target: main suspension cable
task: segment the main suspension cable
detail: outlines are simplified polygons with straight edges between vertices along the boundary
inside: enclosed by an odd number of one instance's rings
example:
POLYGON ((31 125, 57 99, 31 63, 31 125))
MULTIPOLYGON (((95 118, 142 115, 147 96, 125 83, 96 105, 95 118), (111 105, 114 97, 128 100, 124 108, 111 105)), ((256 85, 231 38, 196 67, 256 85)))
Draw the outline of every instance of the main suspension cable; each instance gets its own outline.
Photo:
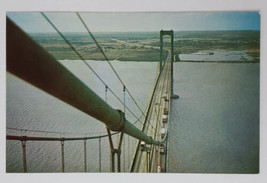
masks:
POLYGON ((100 51, 104 57, 105 59, 108 63, 117 77, 121 83, 125 88, 125 89, 134 102, 135 104, 141 112, 143 115, 144 117, 145 115, 145 114, 136 101, 130 92, 127 88, 117 72, 110 62, 103 50, 102 48, 97 41, 94 36, 91 32, 86 24, 78 12, 76 13, 78 17, 81 21, 84 26, 91 37, 100 51))
MULTIPOLYGON (((104 81, 94 70, 85 60, 82 56, 73 46, 66 38, 58 29, 45 14, 46 13, 41 12, 41 14, 48 22, 56 31, 62 38, 71 48, 77 55, 86 65, 97 77, 110 91, 117 99, 120 103, 124 105, 123 101, 117 96, 113 90, 112 91, 110 87, 108 87, 108 86, 104 81)), ((125 106, 126 109, 142 124, 142 123, 136 115, 130 110, 128 106, 125 106)))

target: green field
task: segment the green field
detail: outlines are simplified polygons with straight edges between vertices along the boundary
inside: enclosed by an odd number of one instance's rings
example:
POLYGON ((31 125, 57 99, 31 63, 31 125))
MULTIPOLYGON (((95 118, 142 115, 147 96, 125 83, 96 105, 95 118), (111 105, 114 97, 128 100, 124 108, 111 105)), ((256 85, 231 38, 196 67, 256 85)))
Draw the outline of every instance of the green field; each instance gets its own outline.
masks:
MULTIPOLYGON (((237 51, 244 50, 253 57, 254 61, 259 61, 260 49, 260 31, 180 31, 175 33, 174 40, 174 49, 175 55, 182 53, 194 53, 203 50, 226 50, 237 51)), ((109 60, 134 61, 158 61, 160 56, 159 45, 159 32, 124 32, 120 33, 94 33, 95 38, 99 43, 109 60)), ((30 34, 31 37, 53 55, 56 59, 61 60, 67 59, 70 60, 79 59, 79 58, 57 33, 42 34, 36 34, 30 34)), ((104 60, 104 58, 100 51, 87 33, 64 33, 65 36, 82 56, 85 60, 104 60)), ((170 48, 170 37, 164 37, 164 57, 166 58, 168 49, 170 48)))

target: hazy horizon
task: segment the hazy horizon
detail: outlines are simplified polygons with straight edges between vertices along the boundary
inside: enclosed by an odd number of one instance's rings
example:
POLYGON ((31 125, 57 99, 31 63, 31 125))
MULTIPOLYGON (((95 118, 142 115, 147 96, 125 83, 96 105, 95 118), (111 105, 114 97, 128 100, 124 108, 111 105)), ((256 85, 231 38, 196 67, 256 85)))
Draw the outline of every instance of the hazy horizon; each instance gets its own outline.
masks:
MULTIPOLYGON (((235 32, 242 31, 251 31, 260 32, 260 30, 186 30, 180 31, 172 30, 175 32, 222 32, 226 31, 231 32, 231 31, 235 32)), ((112 31, 114 32, 110 31, 108 32, 101 31, 93 32, 97 34, 99 33, 103 34, 120 33, 159 33, 160 29, 159 31, 126 31, 128 32, 124 31, 112 31)), ((58 34, 57 32, 29 32, 29 34, 58 34)), ((88 32, 68 32, 62 31, 62 33, 81 33, 88 34, 88 32)))
MULTIPOLYGON (((157 32, 163 29, 163 30, 186 31, 236 31, 243 30, 260 31, 260 16, 259 12, 173 12, 151 13, 119 13, 79 13, 88 27, 93 32, 99 32, 103 33, 110 32, 114 33, 117 32, 157 32)), ((45 20, 39 12, 7 12, 7 16, 26 32, 31 33, 46 33, 55 32, 51 25, 45 20)), ((61 32, 86 32, 86 30, 76 14, 72 12, 67 13, 57 12, 45 12, 46 16, 52 21, 61 32)))

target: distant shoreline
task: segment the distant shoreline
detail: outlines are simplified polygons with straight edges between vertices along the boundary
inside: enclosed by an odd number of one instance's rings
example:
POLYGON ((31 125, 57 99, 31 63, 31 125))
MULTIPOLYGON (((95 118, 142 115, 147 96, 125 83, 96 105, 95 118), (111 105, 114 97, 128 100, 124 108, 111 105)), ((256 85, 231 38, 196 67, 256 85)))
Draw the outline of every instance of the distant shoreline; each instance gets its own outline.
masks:
MULTIPOLYGON (((234 31, 175 31, 174 40, 174 55, 185 54, 190 54, 205 50, 218 50, 241 51, 247 51, 250 56, 256 61, 259 61, 260 53, 260 31, 251 31, 247 30, 239 31, 234 31)), ((157 62, 160 57, 160 47, 159 32, 124 32, 122 33, 95 33, 94 35, 101 48, 109 60, 130 61, 142 61, 157 62)), ((58 60, 75 60, 80 59, 68 45, 63 40, 58 34, 52 33, 45 33, 41 34, 33 33, 35 34, 30 34, 35 41, 58 60)), ((103 60, 104 58, 101 52, 89 35, 85 33, 65 33, 66 38, 85 60, 103 60)), ((164 52, 163 59, 166 59, 167 55, 167 49, 170 49, 170 41, 169 37, 165 37, 163 42, 164 48, 164 52)))

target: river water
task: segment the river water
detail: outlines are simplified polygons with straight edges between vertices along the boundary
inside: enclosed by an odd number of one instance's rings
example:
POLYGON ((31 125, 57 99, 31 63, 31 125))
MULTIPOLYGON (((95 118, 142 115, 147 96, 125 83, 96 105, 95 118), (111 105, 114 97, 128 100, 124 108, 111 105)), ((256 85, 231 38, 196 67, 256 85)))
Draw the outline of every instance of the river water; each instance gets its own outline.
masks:
MULTIPOLYGON (((168 172, 193 173, 257 173, 259 169, 259 63, 183 63, 176 62, 174 66, 174 92, 181 98, 172 101, 169 135, 168 160, 168 172)), ((7 127, 61 132, 63 133, 47 133, 11 130, 7 130, 7 134, 55 137, 92 136, 106 133, 105 126, 94 119, 17 78, 11 74, 7 74, 7 127)), ((155 81, 158 63, 152 62, 120 62, 114 61, 112 63, 122 79, 143 110, 147 107, 155 81)), ((61 161, 60 142, 27 142, 27 163, 29 172, 61 172, 61 161)), ((105 99, 105 88, 82 62, 65 60, 60 62, 65 66, 100 96, 105 99)), ((65 172, 84 172, 83 155, 83 141, 65 143, 65 172)), ((7 153, 6 158, 7 172, 23 172, 21 142, 7 140, 7 153)), ((106 62, 88 61, 94 69, 105 80, 119 97, 123 98, 122 87, 106 62)), ((88 159, 87 166, 89 172, 99 172, 98 140, 89 140, 87 144, 87 155, 88 159)), ((135 148, 135 142, 132 138, 126 137, 127 146, 123 146, 122 161, 123 166, 122 170, 127 171, 132 159, 135 148)), ((102 152, 101 159, 101 172, 110 172, 109 162, 110 158, 108 139, 103 137, 101 147, 102 152)), ((112 107, 123 109, 122 105, 115 100, 108 92, 108 102, 112 107)), ((141 114, 127 95, 126 103, 139 118, 141 114)), ((131 121, 137 120, 126 111, 126 117, 131 121)), ((114 137, 115 142, 119 137, 114 137)))
POLYGON ((189 54, 180 54, 179 56, 180 60, 185 61, 253 61, 253 58, 249 55, 248 55, 246 51, 236 51, 218 50, 203 50, 198 52, 189 54))
MULTIPOLYGON (((43 137, 80 137, 101 135, 106 133, 105 125, 97 121, 93 118, 64 103, 42 91, 25 82, 11 74, 7 73, 7 120, 6 124, 7 128, 7 134, 12 135, 45 136, 43 137), (9 129, 11 128, 20 129, 27 129, 47 132, 39 132, 9 129)), ((149 101, 154 86, 158 64, 154 62, 123 62, 113 61, 112 64, 125 84, 140 106, 145 111, 149 101)), ((60 142, 34 142, 28 141, 26 145, 27 149, 27 164, 28 172, 61 172, 61 149, 60 142)), ((60 62, 101 97, 105 100, 105 87, 87 67, 81 61, 75 60, 64 60, 60 62)), ((84 172, 84 166, 83 141, 72 141, 70 142, 65 142, 65 172, 84 172)), ((112 71, 107 62, 99 61, 87 61, 91 66, 118 96, 123 100, 123 87, 112 71)), ((21 142, 15 141, 7 140, 6 149, 6 167, 7 172, 23 172, 22 153, 21 142)), ((98 139, 87 141, 87 168, 89 172, 99 172, 98 139)), ((129 136, 125 136, 125 141, 122 154, 122 170, 127 171, 135 149, 135 140, 129 136)), ((101 171, 106 172, 110 171, 110 166, 109 162, 110 156, 108 138, 102 138, 101 147, 101 171)), ((123 110, 123 105, 117 101, 111 93, 107 91, 107 102, 114 108, 118 108, 123 110)), ((141 117, 141 113, 126 93, 126 103, 137 117, 141 117)), ((135 123, 136 118, 126 111, 126 118, 135 123)), ((115 136, 113 138, 115 142, 119 138, 115 136)))
POLYGON ((177 100, 172 100, 171 107, 171 114, 169 128, 169 149, 168 153, 169 157, 169 173, 178 173, 258 173, 259 169, 259 109, 260 67, 259 63, 212 63, 176 62, 174 72, 174 92, 181 97, 177 100))

